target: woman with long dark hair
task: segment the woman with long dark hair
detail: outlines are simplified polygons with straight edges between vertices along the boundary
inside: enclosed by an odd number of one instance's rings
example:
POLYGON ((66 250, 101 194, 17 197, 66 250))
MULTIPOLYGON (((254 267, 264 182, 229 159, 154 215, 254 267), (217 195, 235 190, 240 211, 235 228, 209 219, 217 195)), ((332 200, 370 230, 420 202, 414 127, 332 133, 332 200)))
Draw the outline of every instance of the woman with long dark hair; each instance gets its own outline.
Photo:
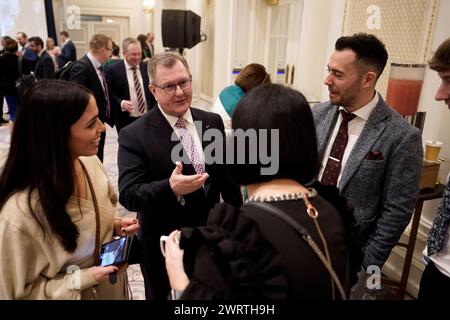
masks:
POLYGON ((94 98, 88 90, 75 83, 59 80, 43 80, 32 86, 25 96, 13 130, 8 158, 0 178, 0 269, 0 299, 123 299, 127 297, 126 274, 121 272, 117 275, 117 282, 113 284, 107 281, 110 275, 124 270, 116 266, 98 267, 99 249, 103 243, 111 241, 114 235, 122 236, 134 234, 140 227, 133 218, 117 218, 116 197, 103 166, 96 156, 100 135, 106 128, 98 117, 98 109, 94 98))

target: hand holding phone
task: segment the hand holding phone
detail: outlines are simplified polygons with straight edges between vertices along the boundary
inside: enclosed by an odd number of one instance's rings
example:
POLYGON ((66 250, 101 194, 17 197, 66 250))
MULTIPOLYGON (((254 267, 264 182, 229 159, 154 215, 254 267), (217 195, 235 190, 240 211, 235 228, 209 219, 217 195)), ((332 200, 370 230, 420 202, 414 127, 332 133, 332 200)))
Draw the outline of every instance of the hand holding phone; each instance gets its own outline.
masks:
POLYGON ((112 266, 110 265, 116 266, 121 265, 127 263, 131 245, 133 237, 121 237, 123 238, 116 239, 103 245, 100 254, 100 266, 112 266))

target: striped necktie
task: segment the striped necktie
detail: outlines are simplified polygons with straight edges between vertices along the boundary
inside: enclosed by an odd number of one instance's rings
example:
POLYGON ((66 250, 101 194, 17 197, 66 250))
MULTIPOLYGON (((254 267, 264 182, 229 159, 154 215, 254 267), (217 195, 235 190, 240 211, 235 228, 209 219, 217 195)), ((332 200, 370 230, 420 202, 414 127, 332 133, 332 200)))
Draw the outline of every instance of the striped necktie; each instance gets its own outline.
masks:
POLYGON ((175 122, 175 127, 179 129, 179 134, 181 142, 184 148, 187 152, 193 166, 197 174, 201 174, 205 172, 205 167, 201 160, 200 156, 197 149, 193 138, 190 132, 186 126, 185 120, 182 116, 178 118, 176 124, 175 122))
POLYGON ((142 90, 141 87, 140 81, 139 81, 137 73, 137 67, 132 67, 133 72, 133 76, 134 86, 136 94, 138 105, 138 109, 141 114, 145 113, 146 109, 145 103, 142 90))

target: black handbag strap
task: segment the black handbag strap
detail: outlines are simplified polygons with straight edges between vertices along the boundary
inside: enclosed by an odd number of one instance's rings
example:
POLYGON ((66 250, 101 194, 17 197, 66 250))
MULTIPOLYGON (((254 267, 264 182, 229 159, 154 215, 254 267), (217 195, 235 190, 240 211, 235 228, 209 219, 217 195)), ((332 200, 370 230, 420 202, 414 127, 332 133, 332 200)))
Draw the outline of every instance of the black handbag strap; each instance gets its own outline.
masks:
POLYGON ((336 284, 343 300, 346 300, 346 296, 344 290, 340 281, 331 265, 331 261, 328 260, 314 241, 307 230, 303 226, 288 215, 278 208, 268 203, 264 202, 255 202, 246 202, 246 205, 255 208, 260 209, 264 212, 270 213, 272 215, 278 218, 286 223, 293 229, 300 234, 302 239, 306 241, 307 243, 316 254, 320 260, 324 265, 331 276, 333 280, 336 284))

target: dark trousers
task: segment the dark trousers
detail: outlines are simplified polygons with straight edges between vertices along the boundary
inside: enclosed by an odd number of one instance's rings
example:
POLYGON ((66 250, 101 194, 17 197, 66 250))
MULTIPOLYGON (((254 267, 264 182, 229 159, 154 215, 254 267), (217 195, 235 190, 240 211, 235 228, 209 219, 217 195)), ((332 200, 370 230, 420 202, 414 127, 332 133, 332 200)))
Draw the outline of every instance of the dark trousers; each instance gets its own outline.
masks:
POLYGON ((436 268, 435 264, 430 260, 425 269, 422 275, 418 296, 418 300, 427 301, 439 300, 444 301, 450 301, 450 278, 446 276, 436 268))
POLYGON ((145 262, 140 264, 142 274, 144 279, 146 300, 156 300, 163 301, 168 299, 170 292, 170 286, 165 266, 166 265, 159 260, 165 260, 158 258, 160 257, 156 257, 151 264, 145 262))
POLYGON ((101 162, 103 162, 104 150, 106 136, 106 132, 102 132, 100 138, 98 151, 97 155, 101 162))

